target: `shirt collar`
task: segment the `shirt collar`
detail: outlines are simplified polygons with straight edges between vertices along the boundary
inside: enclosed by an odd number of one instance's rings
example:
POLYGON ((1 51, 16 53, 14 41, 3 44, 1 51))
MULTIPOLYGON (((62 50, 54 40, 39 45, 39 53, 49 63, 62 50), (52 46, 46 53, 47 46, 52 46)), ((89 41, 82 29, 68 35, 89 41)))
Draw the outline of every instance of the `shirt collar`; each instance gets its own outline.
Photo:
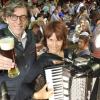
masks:
MULTIPOLYGON (((27 37, 27 35, 25 31, 24 31, 20 40, 17 41, 20 41, 27 37)), ((15 34, 14 34, 9 26, 8 27, 8 28, 10 31, 14 36, 15 37, 17 38, 15 34)))

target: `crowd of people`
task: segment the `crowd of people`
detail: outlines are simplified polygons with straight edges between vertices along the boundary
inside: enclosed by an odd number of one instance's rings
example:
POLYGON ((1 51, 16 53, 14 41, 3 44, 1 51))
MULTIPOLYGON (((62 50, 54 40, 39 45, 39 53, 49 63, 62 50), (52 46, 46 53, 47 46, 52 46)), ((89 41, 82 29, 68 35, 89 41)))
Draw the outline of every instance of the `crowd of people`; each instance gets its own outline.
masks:
MULTIPOLYGON (((15 54, 15 62, 11 59, 4 56, 0 53, 0 85, 3 81, 6 82, 8 93, 10 100, 21 100, 48 99, 54 94, 54 89, 48 89, 48 85, 45 78, 44 69, 49 66, 60 65, 64 64, 68 67, 63 67, 63 72, 65 77, 69 78, 68 83, 68 93, 65 97, 69 100, 100 100, 100 83, 99 78, 100 72, 98 69, 93 75, 96 78, 86 76, 77 78, 75 75, 79 70, 75 67, 77 69, 72 68, 68 61, 61 60, 67 58, 71 60, 75 60, 75 58, 81 57, 85 58, 89 57, 90 58, 95 58, 95 62, 99 64, 100 54, 100 45, 99 41, 100 33, 100 8, 99 4, 95 1, 87 3, 85 0, 73 2, 67 2, 62 5, 60 3, 55 5, 55 2, 47 0, 46 2, 40 4, 36 3, 30 4, 29 2, 22 0, 18 0, 14 1, 10 0, 0 8, 0 38, 7 37, 5 36, 10 36, 14 38, 14 42, 15 44, 14 48, 15 54), (9 78, 8 73, 9 70, 15 67, 16 63, 20 72, 20 73, 17 77, 13 78, 9 78), (98 43, 95 42, 98 41, 98 43)), ((87 65, 90 67, 91 69, 91 65, 87 65)))

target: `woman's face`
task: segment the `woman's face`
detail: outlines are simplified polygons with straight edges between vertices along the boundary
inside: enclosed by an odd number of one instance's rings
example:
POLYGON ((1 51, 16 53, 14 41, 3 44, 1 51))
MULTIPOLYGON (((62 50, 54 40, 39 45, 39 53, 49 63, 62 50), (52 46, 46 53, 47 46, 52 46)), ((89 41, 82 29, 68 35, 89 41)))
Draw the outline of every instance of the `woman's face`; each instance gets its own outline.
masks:
POLYGON ((83 20, 81 20, 80 24, 82 28, 82 30, 86 30, 88 27, 88 22, 83 20))
POLYGON ((59 53, 61 50, 63 44, 63 40, 57 40, 57 38, 54 32, 51 36, 52 37, 47 38, 47 46, 49 50, 49 53, 59 54, 59 53))
POLYGON ((81 20, 80 24, 83 30, 85 29, 86 25, 85 26, 85 21, 83 20, 81 20))

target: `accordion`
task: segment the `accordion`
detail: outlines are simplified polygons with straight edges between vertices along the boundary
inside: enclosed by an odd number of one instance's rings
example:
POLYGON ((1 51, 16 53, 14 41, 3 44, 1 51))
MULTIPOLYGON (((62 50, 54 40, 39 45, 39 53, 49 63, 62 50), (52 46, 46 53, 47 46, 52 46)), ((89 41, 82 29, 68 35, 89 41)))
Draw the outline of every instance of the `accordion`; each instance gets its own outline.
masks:
POLYGON ((70 86, 69 84, 70 82, 70 76, 71 78, 70 71, 64 67, 66 67, 66 65, 54 65, 49 67, 44 68, 45 71, 45 75, 46 81, 48 84, 48 89, 51 88, 53 88, 54 93, 52 97, 49 98, 49 100, 69 100, 70 96, 69 97, 70 93, 69 91, 70 89, 69 90, 70 86))

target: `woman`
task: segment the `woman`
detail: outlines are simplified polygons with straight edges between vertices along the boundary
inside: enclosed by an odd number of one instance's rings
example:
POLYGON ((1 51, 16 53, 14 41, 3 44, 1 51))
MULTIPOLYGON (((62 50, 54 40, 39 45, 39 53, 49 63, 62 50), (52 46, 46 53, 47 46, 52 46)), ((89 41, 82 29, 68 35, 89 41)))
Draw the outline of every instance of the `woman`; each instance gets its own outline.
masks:
POLYGON ((86 18, 82 18, 79 20, 79 24, 77 24, 75 30, 77 35, 78 33, 78 35, 81 34, 81 32, 87 32, 91 35, 90 23, 89 22, 86 18))
MULTIPOLYGON (((43 69, 49 66, 51 66, 52 69, 53 67, 54 66, 58 64, 64 64, 64 61, 61 60, 69 56, 67 55, 69 54, 67 54, 69 50, 67 48, 68 45, 66 44, 68 43, 67 40, 67 33, 68 31, 65 24, 63 22, 57 21, 53 21, 55 22, 51 22, 46 25, 45 30, 45 38, 44 43, 47 49, 47 51, 41 55, 40 56, 38 59, 39 64, 42 65, 39 67, 43 67, 43 69)), ((63 76, 65 76, 68 80, 69 81, 65 83, 67 87, 68 84, 68 91, 67 89, 68 94, 67 94, 68 96, 64 96, 65 98, 69 98, 69 85, 70 85, 69 82, 70 84, 69 78, 70 80, 70 74, 68 68, 69 67, 64 68, 64 72, 63 76)), ((38 81, 36 88, 37 87, 39 88, 36 90, 40 90, 38 89, 42 87, 45 82, 45 80, 39 81, 39 78, 38 81)), ((44 74, 44 70, 43 72, 43 76, 42 79, 45 75, 44 74)))

